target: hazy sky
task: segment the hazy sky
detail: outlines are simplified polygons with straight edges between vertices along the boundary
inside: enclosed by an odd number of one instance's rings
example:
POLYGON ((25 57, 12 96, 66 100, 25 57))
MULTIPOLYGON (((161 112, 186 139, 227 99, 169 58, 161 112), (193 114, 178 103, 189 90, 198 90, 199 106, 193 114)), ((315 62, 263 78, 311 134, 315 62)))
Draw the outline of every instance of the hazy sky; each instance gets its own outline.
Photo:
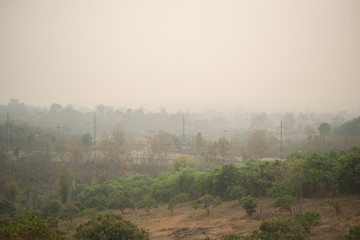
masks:
POLYGON ((153 108, 160 106, 186 108, 190 106, 239 105, 245 108, 330 110, 351 109, 360 110, 360 0, 218 0, 102 0, 0 0, 0 103, 5 104, 12 98, 18 98, 21 102, 34 105, 49 105, 53 103, 93 106, 100 104, 120 106, 153 108))

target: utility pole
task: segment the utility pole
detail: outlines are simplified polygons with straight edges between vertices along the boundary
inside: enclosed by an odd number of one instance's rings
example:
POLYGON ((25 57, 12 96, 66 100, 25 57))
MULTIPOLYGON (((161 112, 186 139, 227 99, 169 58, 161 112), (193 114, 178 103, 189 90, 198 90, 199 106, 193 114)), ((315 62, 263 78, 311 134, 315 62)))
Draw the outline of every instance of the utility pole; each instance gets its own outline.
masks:
POLYGON ((59 131, 61 127, 58 125, 57 128, 57 146, 58 150, 57 148, 58 152, 59 152, 59 131))
POLYGON ((185 123, 184 114, 183 116, 183 134, 182 149, 183 153, 184 152, 185 146, 185 123))
POLYGON ((96 159, 96 115, 94 111, 94 136, 93 151, 94 159, 96 159))
POLYGON ((8 108, 7 110, 7 154, 9 154, 9 137, 10 133, 9 135, 10 131, 8 130, 10 130, 9 123, 9 117, 8 108))
POLYGON ((281 160, 282 162, 283 156, 283 152, 282 147, 283 149, 282 142, 283 144, 282 137, 282 121, 281 119, 280 126, 280 148, 281 160))

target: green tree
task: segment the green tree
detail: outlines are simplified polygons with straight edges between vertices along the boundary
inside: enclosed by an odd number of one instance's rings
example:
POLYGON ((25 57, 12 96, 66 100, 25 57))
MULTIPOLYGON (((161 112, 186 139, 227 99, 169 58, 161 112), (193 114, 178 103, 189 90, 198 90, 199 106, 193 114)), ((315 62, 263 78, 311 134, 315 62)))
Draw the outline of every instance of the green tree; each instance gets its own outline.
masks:
POLYGON ((145 209, 146 213, 149 214, 152 207, 153 208, 157 208, 158 206, 157 202, 153 199, 149 197, 145 197, 145 198, 137 203, 137 208, 140 209, 145 209))
POLYGON ((120 209, 123 214, 126 209, 134 209, 135 205, 133 201, 122 191, 118 191, 110 194, 108 202, 108 207, 111 209, 120 209))
POLYGON ((102 240, 113 239, 127 239, 142 240, 149 239, 149 235, 147 231, 141 228, 138 228, 135 224, 130 221, 125 220, 120 214, 108 213, 104 214, 99 214, 87 222, 78 226, 74 235, 74 239, 102 240))
POLYGON ((214 208, 221 204, 222 202, 220 198, 219 197, 215 197, 209 194, 207 194, 202 197, 192 202, 192 206, 195 210, 196 209, 200 206, 202 206, 207 211, 207 215, 211 214, 210 213, 210 206, 214 206, 212 207, 214 208))
POLYGON ((177 204, 177 200, 174 198, 172 198, 169 200, 168 209, 169 210, 171 211, 171 216, 173 216, 173 210, 174 208, 177 204))
POLYGON ((173 172, 177 172, 185 168, 194 168, 196 165, 196 163, 193 158, 187 155, 183 155, 181 156, 176 158, 170 162, 169 167, 170 171, 173 172))
POLYGON ((257 200, 249 195, 244 197, 241 200, 241 204, 242 206, 245 210, 248 215, 252 215, 255 211, 256 213, 257 201, 257 200))
POLYGON ((56 187, 57 193, 62 203, 66 203, 71 193, 72 189, 72 183, 73 179, 71 170, 65 167, 62 167, 59 172, 58 178, 57 180, 56 187))
POLYGON ((88 147, 91 147, 93 143, 93 139, 90 133, 88 132, 84 134, 83 134, 81 139, 83 144, 88 147))

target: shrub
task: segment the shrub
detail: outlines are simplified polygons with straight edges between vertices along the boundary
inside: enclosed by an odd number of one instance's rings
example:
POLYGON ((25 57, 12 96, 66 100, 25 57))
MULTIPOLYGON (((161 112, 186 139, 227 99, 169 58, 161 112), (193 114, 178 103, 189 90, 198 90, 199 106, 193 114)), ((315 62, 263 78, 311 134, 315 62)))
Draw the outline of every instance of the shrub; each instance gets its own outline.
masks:
POLYGON ((259 227, 259 230, 254 231, 251 235, 245 238, 247 240, 289 240, 287 239, 296 240, 303 240, 308 239, 310 232, 311 227, 318 225, 320 220, 320 216, 318 213, 309 212, 302 214, 296 215, 295 219, 282 218, 274 219, 270 220, 266 219, 262 221, 259 227))
POLYGON ((50 239, 51 240, 64 239, 62 236, 55 234, 45 221, 41 218, 34 214, 30 214, 28 215, 20 215, 11 220, 8 225, 2 225, 0 228, 0 239, 8 240, 29 239, 46 240, 50 239))
POLYGON ((294 199, 294 198, 288 195, 281 195, 276 198, 274 202, 274 206, 279 208, 280 212, 285 211, 289 212, 291 215, 291 208, 292 202, 294 199))
POLYGON ((320 218, 321 218, 320 214, 312 212, 307 212, 303 214, 301 213, 297 214, 295 218, 295 221, 301 224, 307 233, 310 233, 311 227, 316 226, 320 223, 320 218))
POLYGON ((248 195, 248 196, 243 197, 241 200, 241 204, 242 206, 245 210, 248 215, 252 215, 255 211, 256 213, 257 202, 258 201, 254 198, 248 195))
POLYGON ((355 225, 357 226, 350 226, 349 233, 343 238, 346 240, 356 240, 360 239, 360 225, 355 225))
POLYGON ((342 204, 341 204, 339 200, 330 199, 326 199, 326 203, 327 203, 335 209, 337 215, 338 214, 340 213, 340 208, 344 205, 342 204))
POLYGON ((76 239, 100 240, 111 239, 131 239, 135 240, 148 239, 148 232, 143 229, 138 227, 130 221, 125 220, 120 214, 107 213, 105 214, 99 214, 94 218, 85 223, 80 225, 76 230, 74 237, 76 239))

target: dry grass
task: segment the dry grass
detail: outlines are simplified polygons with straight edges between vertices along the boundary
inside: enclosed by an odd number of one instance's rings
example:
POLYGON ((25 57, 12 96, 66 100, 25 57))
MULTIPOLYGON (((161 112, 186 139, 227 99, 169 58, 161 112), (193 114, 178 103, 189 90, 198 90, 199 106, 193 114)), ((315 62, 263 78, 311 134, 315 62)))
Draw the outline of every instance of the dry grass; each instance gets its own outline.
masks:
MULTIPOLYGON (((258 207, 257 212, 249 217, 239 205, 237 201, 228 201, 215 208, 211 209, 209 217, 207 216, 206 211, 201 209, 196 210, 192 209, 190 203, 186 203, 181 206, 177 205, 174 209, 174 215, 172 216, 166 205, 160 205, 159 208, 151 210, 150 214, 146 214, 144 210, 128 210, 123 214, 124 218, 130 220, 139 226, 148 229, 150 233, 150 239, 158 240, 173 239, 221 239, 222 236, 233 233, 243 236, 249 235, 254 230, 258 228, 262 217, 269 218, 273 218, 279 216, 290 216, 286 213, 280 213, 274 208, 272 199, 260 199, 258 206, 262 206, 262 214, 260 215, 258 207)), ((351 196, 338 198, 343 205, 340 214, 336 215, 335 210, 322 199, 305 199, 303 210, 304 212, 309 211, 318 212, 321 216, 321 223, 312 229, 311 233, 310 240, 338 240, 348 232, 348 226, 360 224, 360 196, 351 196)), ((87 220, 83 218, 76 221, 77 223, 87 220)))

